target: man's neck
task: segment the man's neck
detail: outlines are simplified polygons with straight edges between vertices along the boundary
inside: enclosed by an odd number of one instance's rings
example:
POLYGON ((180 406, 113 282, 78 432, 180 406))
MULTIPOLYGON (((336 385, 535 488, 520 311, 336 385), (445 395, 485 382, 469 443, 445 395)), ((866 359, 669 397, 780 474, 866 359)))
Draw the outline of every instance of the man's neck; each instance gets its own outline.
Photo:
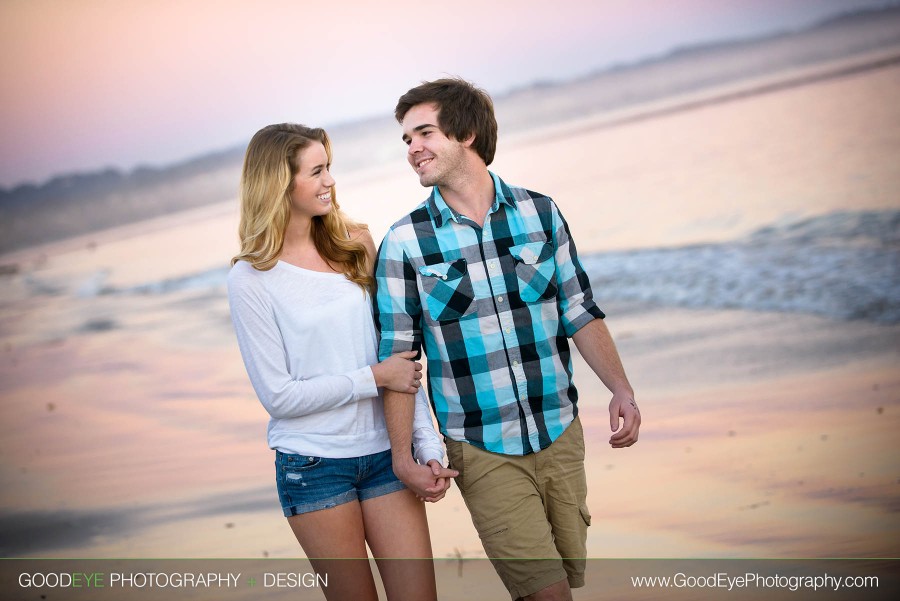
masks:
POLYGON ((441 195, 447 205, 460 214, 465 216, 482 227, 488 212, 493 204, 495 196, 494 182, 488 170, 484 168, 458 177, 451 184, 438 186, 441 195))

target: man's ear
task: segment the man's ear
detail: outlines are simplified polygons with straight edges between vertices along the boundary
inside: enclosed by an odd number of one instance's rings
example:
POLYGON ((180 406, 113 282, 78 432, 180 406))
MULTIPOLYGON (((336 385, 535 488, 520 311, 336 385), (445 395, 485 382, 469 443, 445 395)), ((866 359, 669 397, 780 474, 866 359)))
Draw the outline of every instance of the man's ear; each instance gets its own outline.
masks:
POLYGON ((467 147, 471 147, 474 143, 476 136, 473 132, 470 136, 463 140, 462 139, 462 144, 467 147))

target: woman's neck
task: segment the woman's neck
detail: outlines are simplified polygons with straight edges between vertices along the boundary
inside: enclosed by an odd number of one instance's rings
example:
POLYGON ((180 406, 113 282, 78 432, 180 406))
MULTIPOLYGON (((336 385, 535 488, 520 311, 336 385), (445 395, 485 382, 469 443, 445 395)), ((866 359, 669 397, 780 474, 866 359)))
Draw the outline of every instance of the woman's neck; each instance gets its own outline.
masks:
POLYGON ((283 247, 285 252, 289 249, 296 250, 302 250, 314 247, 314 242, 312 236, 312 220, 308 218, 299 217, 292 215, 288 224, 285 230, 283 247))
POLYGON ((293 217, 286 229, 282 251, 279 256, 279 260, 310 270, 324 272, 337 272, 334 268, 322 257, 315 245, 312 235, 312 220, 293 217))

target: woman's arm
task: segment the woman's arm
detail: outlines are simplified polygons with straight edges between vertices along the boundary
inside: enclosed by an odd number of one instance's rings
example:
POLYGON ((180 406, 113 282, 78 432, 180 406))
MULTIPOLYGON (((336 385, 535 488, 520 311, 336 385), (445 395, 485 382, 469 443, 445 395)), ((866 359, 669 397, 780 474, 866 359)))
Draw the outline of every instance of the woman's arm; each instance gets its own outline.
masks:
POLYGON ((232 319, 242 357, 253 387, 261 403, 271 416, 279 419, 294 418, 329 410, 361 399, 377 395, 377 385, 371 367, 367 366, 342 374, 320 376, 303 380, 293 379, 288 371, 283 340, 266 292, 253 274, 238 264, 238 268, 230 271, 228 281, 228 293, 232 319))

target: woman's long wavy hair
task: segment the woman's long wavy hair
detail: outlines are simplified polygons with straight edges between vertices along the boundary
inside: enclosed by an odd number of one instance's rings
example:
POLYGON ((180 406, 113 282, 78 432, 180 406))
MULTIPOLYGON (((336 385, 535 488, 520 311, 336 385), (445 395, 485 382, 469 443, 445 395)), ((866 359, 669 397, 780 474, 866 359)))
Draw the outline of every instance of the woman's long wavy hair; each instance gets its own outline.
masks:
MULTIPOLYGON (((255 268, 263 271, 271 269, 277 262, 283 248, 285 233, 291 214, 291 195, 294 178, 299 170, 299 153, 314 142, 321 142, 326 150, 329 166, 332 160, 332 151, 329 138, 323 129, 306 127, 298 124, 285 123, 267 126, 257 132, 250 141, 245 155, 240 185, 241 214, 239 227, 240 253, 232 259, 232 265, 241 260, 247 261, 255 268)), ((319 253, 335 270, 344 274, 349 280, 370 291, 375 283, 369 268, 368 254, 364 243, 349 239, 349 232, 368 228, 353 221, 340 210, 335 191, 332 186, 332 210, 324 216, 317 216, 312 219, 312 238, 319 253)))

